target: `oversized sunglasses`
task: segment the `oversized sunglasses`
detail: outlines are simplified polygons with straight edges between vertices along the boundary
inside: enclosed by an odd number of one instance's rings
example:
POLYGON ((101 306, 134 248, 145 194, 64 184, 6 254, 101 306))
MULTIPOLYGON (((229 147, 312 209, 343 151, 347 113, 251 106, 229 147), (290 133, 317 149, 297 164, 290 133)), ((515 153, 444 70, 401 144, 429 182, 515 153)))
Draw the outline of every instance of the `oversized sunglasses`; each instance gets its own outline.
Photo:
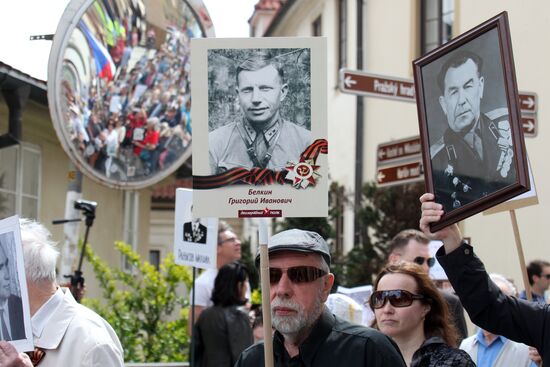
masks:
POLYGON ((388 300, 393 307, 407 307, 411 305, 415 299, 423 299, 426 297, 422 295, 416 295, 409 292, 405 290, 386 290, 384 291, 376 291, 370 296, 369 303, 372 309, 378 309, 384 307, 384 306, 388 300))
POLYGON ((310 266, 295 266, 297 267, 281 268, 275 268, 269 267, 269 273, 270 283, 275 284, 279 282, 285 269, 288 277, 292 283, 308 283, 313 281, 323 276, 328 275, 326 271, 310 266))
POLYGON ((413 262, 421 266, 425 263, 423 262, 427 262, 428 267, 432 268, 435 264, 435 259, 436 258, 432 257, 427 258, 419 256, 413 259, 413 262))

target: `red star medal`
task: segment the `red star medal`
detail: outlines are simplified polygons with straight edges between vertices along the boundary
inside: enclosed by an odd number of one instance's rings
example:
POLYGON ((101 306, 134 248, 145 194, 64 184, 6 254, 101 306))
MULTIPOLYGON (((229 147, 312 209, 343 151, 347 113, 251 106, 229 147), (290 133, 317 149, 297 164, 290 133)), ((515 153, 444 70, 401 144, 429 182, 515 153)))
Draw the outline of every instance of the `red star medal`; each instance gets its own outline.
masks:
POLYGON ((310 184, 314 187, 316 183, 316 179, 320 178, 320 175, 316 172, 321 166, 316 165, 312 159, 308 160, 302 160, 296 164, 290 162, 286 168, 288 172, 284 179, 292 180, 292 185, 296 188, 307 188, 310 184))

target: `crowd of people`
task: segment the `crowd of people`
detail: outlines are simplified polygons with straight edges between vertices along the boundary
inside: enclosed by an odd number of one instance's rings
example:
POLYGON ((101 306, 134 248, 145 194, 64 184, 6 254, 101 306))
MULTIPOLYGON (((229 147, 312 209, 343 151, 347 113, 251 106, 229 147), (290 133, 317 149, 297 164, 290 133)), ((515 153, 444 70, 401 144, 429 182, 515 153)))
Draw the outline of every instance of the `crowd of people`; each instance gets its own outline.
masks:
MULTIPOLYGON (((166 30, 164 40, 158 40, 155 29, 151 28, 145 33, 137 33, 129 30, 120 34, 109 51, 117 70, 109 77, 97 77, 89 81, 81 81, 83 85, 78 91, 66 80, 62 82, 66 110, 65 121, 72 143, 81 156, 94 170, 111 179, 125 181, 142 180, 172 165, 183 153, 191 141, 190 40, 194 35, 192 30, 186 26, 180 28, 170 27, 166 30)), ((82 32, 89 32, 86 26, 81 23, 80 28, 82 32)))
MULTIPOLYGON (((332 260, 328 243, 318 233, 297 229, 284 230, 271 237, 268 244, 270 291, 274 365, 347 366, 469 367, 474 366, 540 366, 550 351, 550 344, 547 338, 549 305, 543 295, 550 285, 550 263, 538 259, 528 266, 534 301, 522 300, 510 279, 498 274, 488 275, 470 245, 464 241, 456 223, 433 234, 429 230, 429 224, 440 219, 442 206, 434 202, 432 193, 421 196, 422 207, 421 230, 407 229, 395 235, 390 244, 387 264, 376 277, 368 303, 376 317, 371 325, 361 325, 334 315, 325 303, 335 281, 330 269, 332 260), (428 242, 434 238, 444 242, 435 256, 448 274, 449 280, 477 329, 474 333, 460 330, 462 306, 454 311, 456 299, 447 297, 448 291, 437 288, 428 271, 435 261, 428 252, 428 242)), ((122 346, 110 325, 98 315, 76 302, 69 291, 57 285, 55 267, 58 253, 48 231, 40 223, 21 219, 21 231, 35 351, 27 354, 18 352, 7 341, 12 333, 4 328, 4 314, 0 331, 0 366, 33 366, 38 361, 44 366, 70 365, 74 366, 95 365, 122 366, 122 346)), ((250 306, 250 272, 241 263, 241 242, 233 229, 221 220, 218 230, 217 267, 203 272, 195 284, 195 318, 188 319, 193 342, 192 365, 201 367, 248 366, 264 365, 263 325, 260 308, 250 306)), ((5 273, 10 261, 1 250, 0 255, 0 275, 5 273)), ((9 295, 0 292, 0 301, 9 295)), ((255 263, 259 267, 259 253, 255 263)))

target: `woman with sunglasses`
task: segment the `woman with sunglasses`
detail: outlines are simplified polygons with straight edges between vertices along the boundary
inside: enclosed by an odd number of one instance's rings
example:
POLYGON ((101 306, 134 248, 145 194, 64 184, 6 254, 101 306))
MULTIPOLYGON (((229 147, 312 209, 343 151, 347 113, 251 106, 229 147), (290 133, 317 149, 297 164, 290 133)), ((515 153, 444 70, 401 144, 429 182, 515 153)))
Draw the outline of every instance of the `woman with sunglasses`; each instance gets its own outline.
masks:
POLYGON ((416 264, 402 262, 397 264, 386 266, 377 277, 369 303, 375 314, 374 326, 394 340, 398 346, 408 367, 434 367, 438 366, 455 367, 475 367, 475 364, 467 353, 456 348, 457 344, 457 332, 454 325, 449 323, 449 313, 447 305, 427 274, 416 264))
POLYGON ((192 334, 195 339, 195 366, 202 367, 233 367, 241 352, 254 342, 252 330, 247 312, 242 309, 247 300, 245 296, 248 285, 248 272, 245 267, 235 261, 221 267, 215 279, 212 299, 214 306, 208 308, 201 312, 192 334))

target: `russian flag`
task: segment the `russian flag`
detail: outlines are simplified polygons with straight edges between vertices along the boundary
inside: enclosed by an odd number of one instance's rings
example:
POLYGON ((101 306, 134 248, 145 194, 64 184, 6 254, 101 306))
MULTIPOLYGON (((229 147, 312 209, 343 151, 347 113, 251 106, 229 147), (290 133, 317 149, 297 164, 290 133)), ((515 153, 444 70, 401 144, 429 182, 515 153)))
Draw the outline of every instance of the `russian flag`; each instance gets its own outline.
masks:
POLYGON ((109 81, 113 79, 116 69, 115 65, 108 51, 103 44, 96 39, 82 20, 80 20, 78 26, 81 30, 85 36, 92 50, 93 55, 95 63, 97 76, 101 78, 107 78, 109 81))

